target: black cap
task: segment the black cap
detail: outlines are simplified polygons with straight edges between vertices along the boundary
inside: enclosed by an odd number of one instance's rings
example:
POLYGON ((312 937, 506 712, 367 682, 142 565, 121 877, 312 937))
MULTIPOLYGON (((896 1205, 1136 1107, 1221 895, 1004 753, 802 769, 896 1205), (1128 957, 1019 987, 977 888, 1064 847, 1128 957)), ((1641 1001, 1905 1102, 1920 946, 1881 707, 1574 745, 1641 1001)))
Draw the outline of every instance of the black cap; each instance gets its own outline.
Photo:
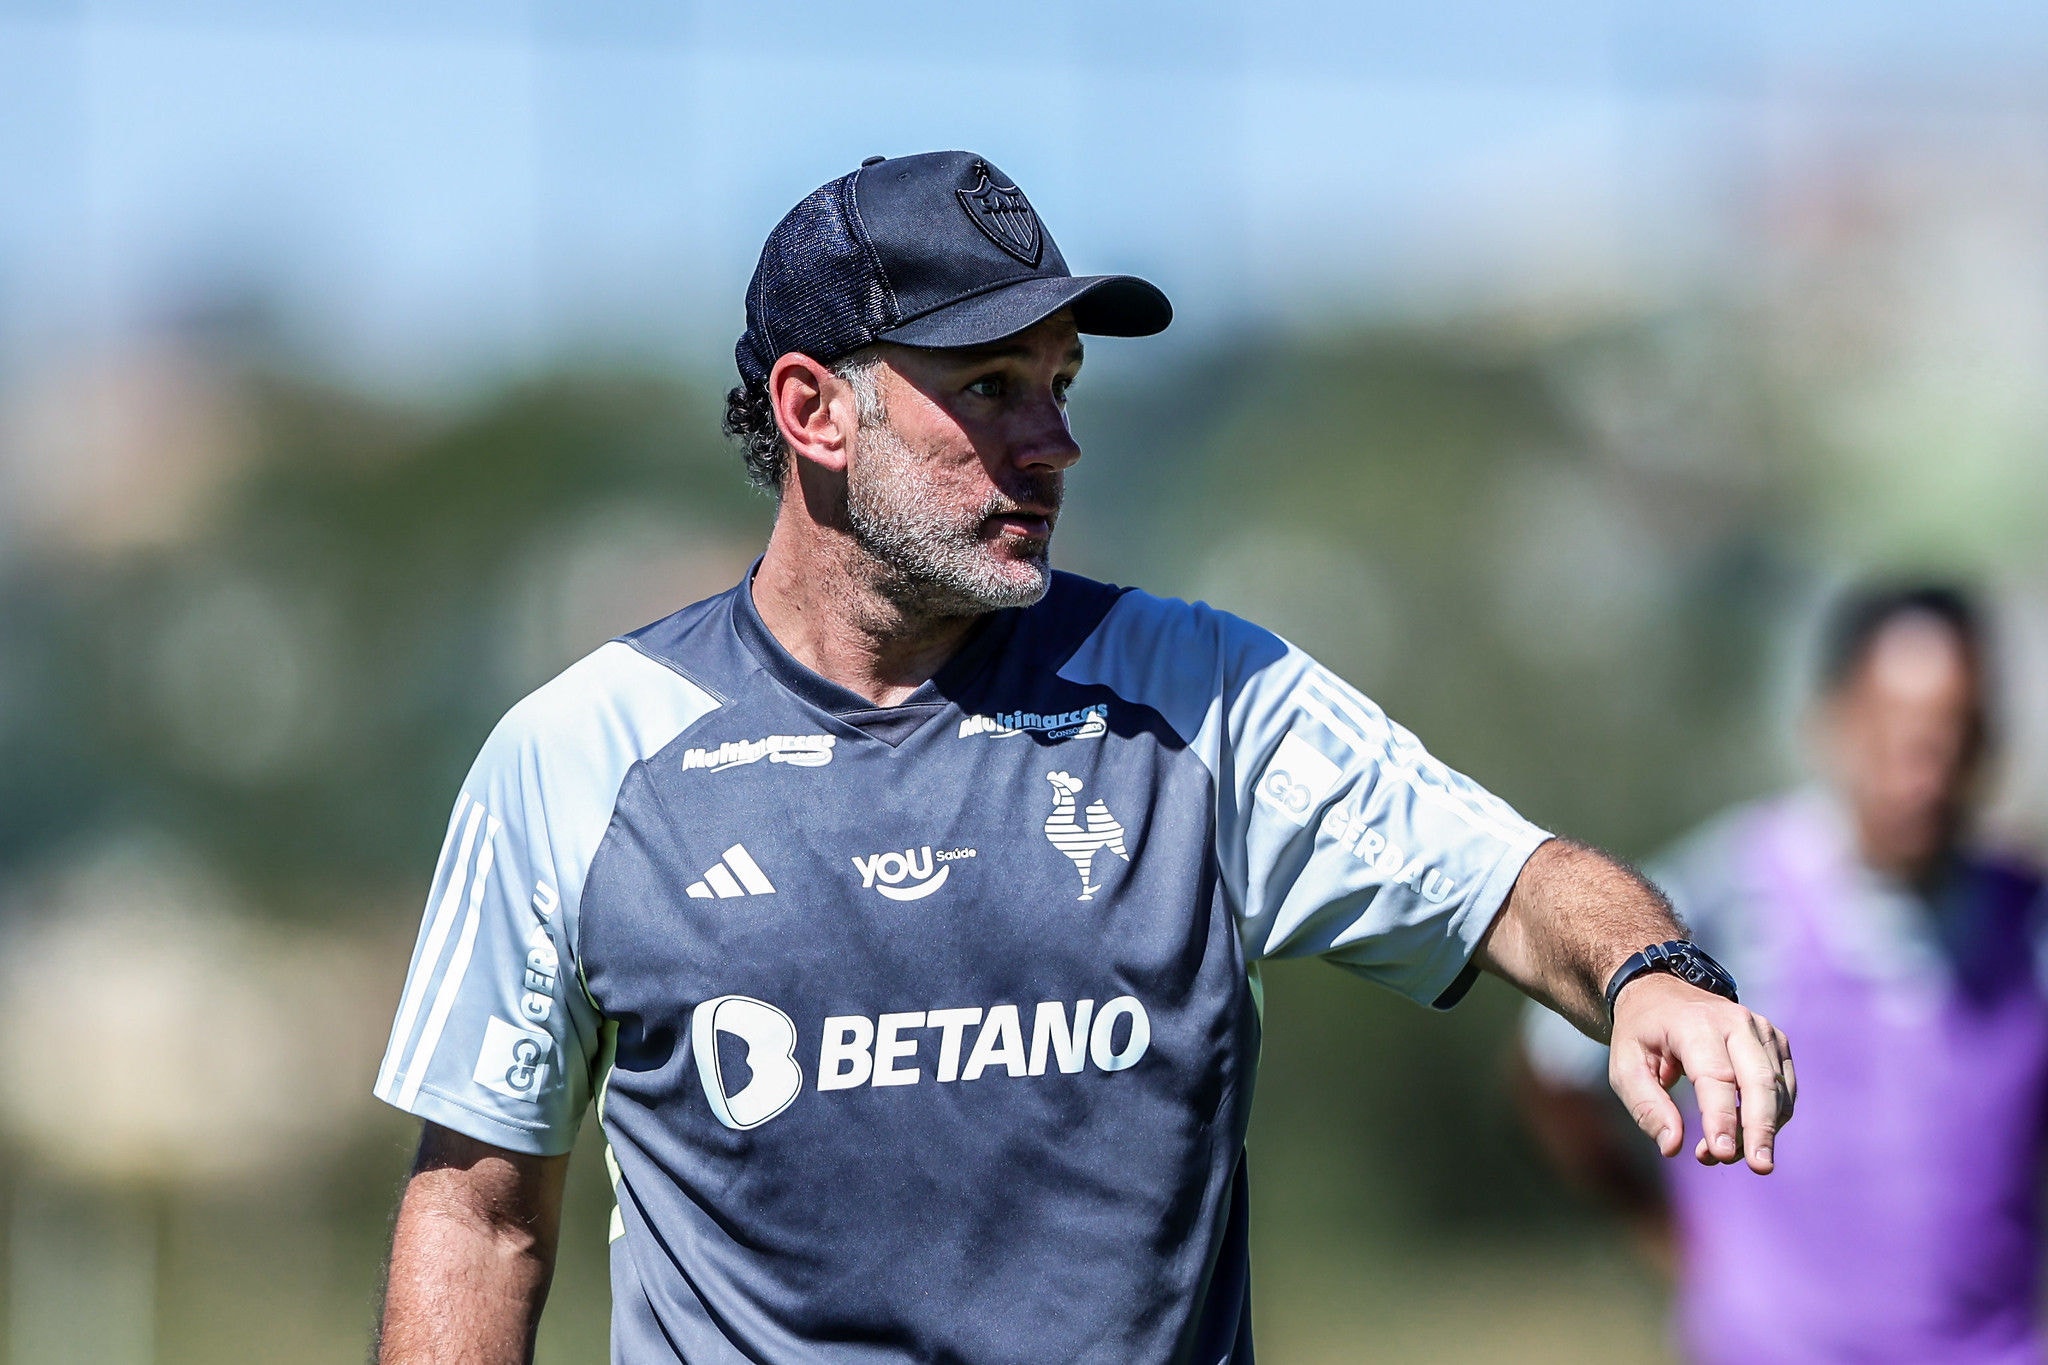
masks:
POLYGON ((1074 276, 1024 194, 987 160, 966 151, 949 151, 869 161, 809 194, 770 233, 747 293, 747 328, 735 350, 741 377, 750 384, 764 378, 777 356, 797 350, 825 364, 878 341, 933 348, 981 345, 1015 334, 1064 308, 1071 308, 1079 331, 1097 335, 1142 336, 1160 332, 1171 322, 1172 307, 1159 288, 1126 275, 1074 276))

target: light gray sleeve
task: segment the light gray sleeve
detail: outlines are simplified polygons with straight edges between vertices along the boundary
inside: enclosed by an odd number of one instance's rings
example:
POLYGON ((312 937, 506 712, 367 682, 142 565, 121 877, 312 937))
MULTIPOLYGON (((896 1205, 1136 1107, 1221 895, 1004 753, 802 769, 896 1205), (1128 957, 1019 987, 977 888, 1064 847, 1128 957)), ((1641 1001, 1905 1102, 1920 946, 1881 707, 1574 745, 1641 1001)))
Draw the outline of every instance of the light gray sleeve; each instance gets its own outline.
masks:
POLYGON ((1483 788, 1441 763, 1368 699, 1281 638, 1219 610, 1130 593, 1069 667, 1076 672, 1122 675, 1120 690, 1157 708, 1196 750, 1214 777, 1216 856, 1239 922, 1247 960, 1318 955, 1424 1003, 1437 1003, 1458 980, 1529 855, 1549 837, 1483 788))
POLYGON ((602 1014, 583 986, 575 952, 582 886, 625 774, 716 704, 708 694, 622 643, 604 647, 516 706, 493 731, 465 782, 449 826, 374 1094, 401 1109, 497 1147, 545 1156, 568 1151, 589 1099, 592 1070, 602 1038, 602 1014))

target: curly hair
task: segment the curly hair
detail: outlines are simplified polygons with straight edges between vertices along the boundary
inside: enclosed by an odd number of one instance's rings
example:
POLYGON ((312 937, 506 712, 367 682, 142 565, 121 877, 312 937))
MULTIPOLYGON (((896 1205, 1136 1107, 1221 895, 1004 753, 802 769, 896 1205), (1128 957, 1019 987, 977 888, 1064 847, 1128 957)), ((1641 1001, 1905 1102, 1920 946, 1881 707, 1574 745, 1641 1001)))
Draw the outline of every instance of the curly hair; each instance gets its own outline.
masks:
MULTIPOLYGON (((749 481, 759 490, 779 497, 788 462, 788 448, 775 418, 766 377, 733 387, 726 396, 723 433, 740 444, 749 481)), ((886 415, 875 373, 881 358, 873 348, 862 348, 829 365, 830 371, 854 388, 859 425, 863 428, 880 424, 886 415)))

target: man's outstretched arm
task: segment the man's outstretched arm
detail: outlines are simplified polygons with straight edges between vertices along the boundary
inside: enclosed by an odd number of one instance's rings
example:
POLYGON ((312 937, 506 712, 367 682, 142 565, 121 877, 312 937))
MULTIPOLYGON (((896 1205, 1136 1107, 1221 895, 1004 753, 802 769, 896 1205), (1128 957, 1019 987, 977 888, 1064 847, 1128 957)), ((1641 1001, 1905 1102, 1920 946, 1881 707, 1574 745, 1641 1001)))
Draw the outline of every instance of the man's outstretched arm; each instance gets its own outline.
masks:
POLYGON ((535 1333, 553 1272, 568 1156, 530 1156, 489 1145, 427 1122, 396 1221, 377 1355, 380 1365, 520 1365, 531 1360, 535 1333))
POLYGON ((1705 1164, 1744 1160, 1760 1175, 1772 1170, 1775 1132, 1791 1117, 1797 1084, 1785 1035, 1753 1011, 1663 973, 1646 973, 1625 986, 1616 1002, 1611 1031, 1604 999, 1605 982, 1631 955, 1650 944, 1682 936, 1682 928, 1663 897, 1636 873, 1593 850, 1554 838, 1531 855, 1475 960, 1567 1018, 1589 1035, 1610 1043, 1609 1080, 1636 1122, 1667 1157, 1676 1155, 1682 1143, 1683 1121, 1667 1090, 1682 1076, 1691 1078, 1701 1109, 1703 1133, 1694 1153, 1705 1164))

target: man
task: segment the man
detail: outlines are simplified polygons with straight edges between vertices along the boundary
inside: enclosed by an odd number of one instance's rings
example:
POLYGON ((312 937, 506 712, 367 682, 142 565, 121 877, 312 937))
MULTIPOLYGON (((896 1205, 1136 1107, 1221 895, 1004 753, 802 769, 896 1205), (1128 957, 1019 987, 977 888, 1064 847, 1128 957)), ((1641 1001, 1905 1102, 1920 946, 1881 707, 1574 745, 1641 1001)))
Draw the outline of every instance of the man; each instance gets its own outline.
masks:
POLYGON ((1975 853, 1962 839, 1986 747, 1985 659, 1979 616, 1965 596, 1947 587, 1872 587, 1848 595, 1828 633, 1816 727, 1826 784, 1735 809, 1684 841, 1656 876, 1709 949, 1735 967, 1746 999, 1797 1032, 1808 1073, 1824 1078, 1803 1101, 1790 1164, 1767 1193, 1673 1169, 1666 1194, 1627 1159, 1595 1089, 1607 1057, 1557 1016, 1532 1008, 1526 1032, 1529 1113, 1542 1146, 1570 1177, 1677 1233, 1679 1326, 1685 1350, 1698 1362, 2018 1362, 2043 1358, 2037 1319, 2044 1100, 2048 1100, 2048 1004, 2040 981, 2040 879, 2031 871, 1975 853))
POLYGON ((618 1201, 611 1231, 617 1361, 1250 1361, 1244 1140, 1258 1052, 1260 959, 1318 953, 1423 1002, 1450 1005, 1484 966, 1606 1037, 1612 1004, 1616 1086, 1667 1155, 1683 1129, 1664 1082, 1697 1076, 1706 1114, 1701 1159, 1767 1171, 1794 1080, 1782 1033, 1678 972, 1720 986, 1704 958, 1623 962, 1679 932, 1660 896, 1615 863, 1535 830, 1294 648, 1227 614, 1053 573, 1047 561, 1066 472, 1080 456, 1064 411, 1086 334, 1156 334, 1171 316, 1159 290, 1130 276, 1074 277, 1022 192, 985 159, 957 152, 872 160, 805 198, 770 235, 751 286, 727 423, 779 508, 766 551, 739 586, 602 648, 513 709, 486 745, 459 799, 377 1093, 427 1121, 395 1233, 382 1343, 384 1360, 519 1360, 549 1283, 566 1151, 594 1093, 618 1201))

